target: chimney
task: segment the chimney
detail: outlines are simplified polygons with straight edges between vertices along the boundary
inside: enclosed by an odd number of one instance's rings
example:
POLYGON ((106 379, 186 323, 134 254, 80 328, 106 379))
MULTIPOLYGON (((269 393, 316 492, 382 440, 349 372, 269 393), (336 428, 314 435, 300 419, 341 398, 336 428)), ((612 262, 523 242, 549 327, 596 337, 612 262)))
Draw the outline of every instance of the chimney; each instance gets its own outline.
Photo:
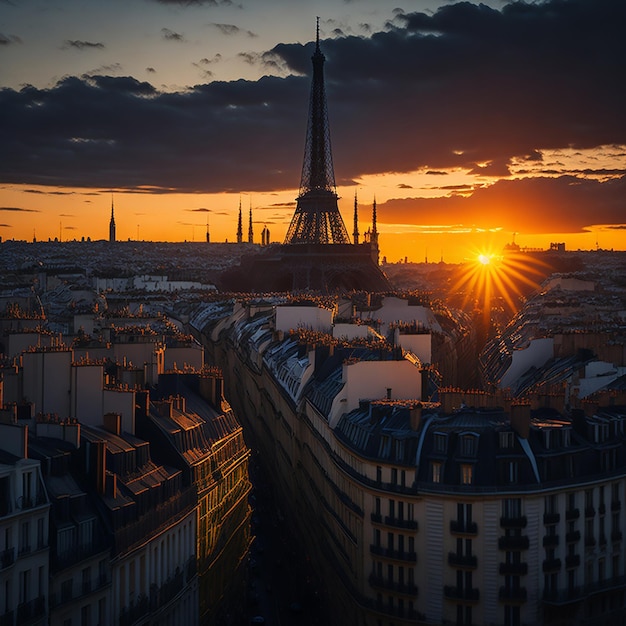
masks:
POLYGON ((529 434, 530 425, 531 409, 530 404, 526 403, 516 403, 511 404, 510 413, 510 422, 512 427, 522 439, 527 439, 529 434))
POLYGON ((112 498, 117 498, 117 475, 111 472, 106 471, 105 494, 106 496, 112 498))
MULTIPOLYGON (((106 491, 106 442, 103 440, 99 440, 89 444, 91 453, 94 456, 92 461, 95 478, 95 485, 97 493, 101 495, 104 495, 106 491)), ((92 470, 88 467, 88 471, 92 470)))
POLYGON ((410 426, 411 430, 415 431, 419 430, 421 422, 422 414, 422 403, 418 403, 412 407, 411 406, 410 413, 410 426))
POLYGON ((114 413, 108 412, 103 417, 103 423, 104 429, 111 433, 119 436, 121 433, 121 415, 118 413, 114 413))

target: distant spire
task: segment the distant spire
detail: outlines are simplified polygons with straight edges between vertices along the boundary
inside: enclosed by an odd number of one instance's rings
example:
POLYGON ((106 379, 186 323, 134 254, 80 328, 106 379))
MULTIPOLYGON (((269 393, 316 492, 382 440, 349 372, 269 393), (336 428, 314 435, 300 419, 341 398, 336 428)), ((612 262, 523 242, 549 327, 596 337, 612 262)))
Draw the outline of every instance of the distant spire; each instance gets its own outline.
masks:
POLYGON ((210 243, 209 224, 209 215, 207 211, 206 230, 206 242, 209 243, 210 243))
POLYGON ((377 211, 376 200, 375 196, 373 201, 372 222, 372 234, 376 235, 377 233, 377 211))
POLYGON ((357 193, 355 189, 354 202, 354 222, 353 239, 354 245, 358 245, 359 241, 358 218, 358 212, 357 193))
POLYGON ((249 214, 249 220, 248 239, 248 243, 253 243, 253 227, 252 212, 251 203, 251 199, 250 197, 249 214))
POLYGON ((373 201, 372 220, 372 227, 370 236, 371 254, 372 258, 376 265, 380 264, 379 263, 379 247, 378 243, 377 220, 377 214, 376 199, 375 196, 373 201))
POLYGON ((111 214, 109 228, 109 241, 112 242, 116 241, 116 227, 114 215, 114 204, 113 193, 111 196, 111 214))
POLYGON ((242 243, 243 239, 242 221, 242 217, 241 196, 239 199, 239 211, 238 220, 237 239, 237 243, 242 243))

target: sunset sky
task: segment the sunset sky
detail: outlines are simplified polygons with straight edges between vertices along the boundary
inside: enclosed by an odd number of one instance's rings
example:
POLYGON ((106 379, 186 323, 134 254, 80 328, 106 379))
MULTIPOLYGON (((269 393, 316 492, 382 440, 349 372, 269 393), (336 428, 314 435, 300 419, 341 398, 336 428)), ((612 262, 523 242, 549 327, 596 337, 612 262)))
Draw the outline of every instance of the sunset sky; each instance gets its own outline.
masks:
POLYGON ((533 2, 409 0, 0 0, 0 236, 4 239, 107 239, 112 195, 114 199, 118 238, 169 241, 203 241, 208 218, 212 241, 235 240, 239 202, 253 210, 256 241, 267 224, 273 241, 282 241, 295 206, 301 172, 307 118, 315 22, 319 15, 334 163, 341 210, 350 234, 355 190, 358 194, 361 233, 369 227, 372 201, 377 200, 381 253, 389 259, 460 261, 482 248, 499 249, 514 238, 521 247, 545 248, 557 240, 571 249, 626 249, 626 83, 624 79, 626 4, 623 0, 550 0, 533 2))

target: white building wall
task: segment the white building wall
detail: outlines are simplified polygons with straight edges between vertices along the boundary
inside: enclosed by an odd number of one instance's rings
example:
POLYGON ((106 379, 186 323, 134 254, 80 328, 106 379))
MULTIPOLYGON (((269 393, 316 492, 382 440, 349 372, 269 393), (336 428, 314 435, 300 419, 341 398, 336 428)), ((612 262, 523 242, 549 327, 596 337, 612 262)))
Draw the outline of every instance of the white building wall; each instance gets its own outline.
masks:
MULTIPOLYGON (((126 432, 135 435, 135 391, 133 390, 103 389, 103 415, 107 413, 116 413, 121 415, 121 426, 122 432, 126 432)), ((102 415, 99 423, 102 424, 102 415)))
POLYGON ((178 369, 182 369, 186 365, 190 366, 198 370, 201 369, 204 363, 204 350, 200 344, 194 344, 189 346, 173 347, 167 347, 164 356, 164 369, 167 370, 174 368, 174 363, 178 369))
POLYGON ((512 361, 510 366, 503 376, 499 384, 500 388, 512 387, 521 376, 532 367, 541 367, 550 359, 554 356, 554 338, 541 338, 531 340, 527 348, 520 350, 515 350, 512 354, 512 361))
POLYGON ((103 408, 103 393, 104 371, 103 364, 86 364, 74 363, 72 367, 71 386, 71 406, 70 417, 76 418, 82 423, 97 426, 102 424, 103 408))
POLYGON ((499 573, 499 565, 502 561, 504 553, 498 550, 498 539, 502 534, 500 527, 501 505, 500 500, 489 500, 484 502, 482 509, 482 518, 478 526, 478 537, 472 540, 478 561, 479 571, 482 581, 476 580, 476 586, 481 588, 481 602, 483 606, 484 624, 502 623, 502 609, 498 599, 501 580, 499 573))
POLYGON ((409 304, 408 300, 396 297, 385 297, 381 308, 360 313, 363 319, 381 320, 381 334, 386 335, 390 323, 397 322, 420 322, 426 327, 438 332, 442 331, 440 324, 436 319, 431 309, 420 305, 415 306, 409 304))
POLYGON ((439 590, 429 594, 420 602, 421 610, 425 613, 427 621, 434 624, 442 624, 444 578, 443 573, 447 563, 447 555, 443 549, 443 539, 445 522, 443 502, 428 498, 425 502, 424 518, 420 525, 420 531, 417 536, 423 535, 422 553, 424 557, 424 566, 417 568, 417 582, 420 590, 439 590))
POLYGON ((28 332, 24 333, 13 333, 8 335, 6 343, 6 356, 13 358, 18 356, 24 351, 34 347, 48 347, 52 345, 53 341, 53 337, 48 334, 44 334, 37 332, 28 332))
POLYGON ((318 331, 330 333, 332 326, 333 312, 325 308, 310 306, 276 306, 276 330, 286 332, 300 327, 307 328, 318 331))
POLYGON ((372 400, 383 399, 387 397, 388 389, 390 389, 390 399, 394 400, 405 399, 421 399, 421 371, 406 359, 398 361, 363 361, 343 365, 343 376, 344 386, 334 399, 329 418, 331 428, 335 427, 341 415, 359 407, 359 400, 372 400))
POLYGON ((401 334, 397 328, 395 344, 400 346, 403 350, 412 352, 423 364, 432 363, 432 338, 431 334, 401 334))
POLYGON ((61 419, 70 415, 70 367, 72 359, 72 353, 70 349, 57 351, 25 352, 22 357, 23 369, 23 390, 26 401, 34 403, 34 413, 56 413, 61 419))

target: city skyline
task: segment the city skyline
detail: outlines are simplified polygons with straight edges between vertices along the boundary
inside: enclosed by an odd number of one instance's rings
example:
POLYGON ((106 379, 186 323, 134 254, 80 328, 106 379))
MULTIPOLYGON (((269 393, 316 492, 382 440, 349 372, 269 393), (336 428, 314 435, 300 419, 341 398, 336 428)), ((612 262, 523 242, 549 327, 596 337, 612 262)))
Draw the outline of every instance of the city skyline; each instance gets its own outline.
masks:
POLYGON ((146 1, 131 4, 90 2, 80 13, 76 2, 1 2, 3 20, 0 34, 2 133, 8 139, 0 167, 0 235, 4 239, 107 239, 111 196, 114 192, 118 240, 203 241, 208 220, 213 241, 235 241, 239 202, 253 209, 257 238, 266 224, 272 230, 272 240, 281 242, 294 210, 303 147, 316 13, 320 16, 321 49, 325 55, 329 115, 340 210, 350 224, 355 193, 359 196, 361 232, 370 224, 372 200, 376 197, 382 257, 458 261, 489 247, 496 250, 514 237, 520 246, 547 248, 552 241, 564 241, 569 249, 626 248, 623 199, 626 168, 626 124, 620 107, 625 91, 618 72, 625 45, 619 33, 626 9, 614 0, 549 1, 531 4, 494 1, 486 4, 421 2, 398 8, 388 2, 327 2, 285 13, 285 3, 274 1, 261 8, 224 2, 146 1))

